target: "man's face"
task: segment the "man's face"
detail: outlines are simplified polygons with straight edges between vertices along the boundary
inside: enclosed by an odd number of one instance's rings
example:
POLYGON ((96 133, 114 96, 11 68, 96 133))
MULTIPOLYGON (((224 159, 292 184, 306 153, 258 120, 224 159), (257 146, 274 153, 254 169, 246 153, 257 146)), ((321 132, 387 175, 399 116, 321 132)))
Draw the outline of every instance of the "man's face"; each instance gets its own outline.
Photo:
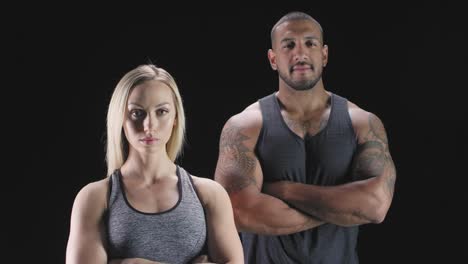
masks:
POLYGON ((319 25, 309 20, 295 20, 285 22, 279 25, 274 32, 274 40, 272 50, 269 51, 269 57, 272 68, 278 71, 279 76, 287 85, 296 90, 308 90, 314 87, 319 80, 321 79, 323 68, 327 62, 328 56, 328 50, 327 46, 323 44, 322 34, 319 25))

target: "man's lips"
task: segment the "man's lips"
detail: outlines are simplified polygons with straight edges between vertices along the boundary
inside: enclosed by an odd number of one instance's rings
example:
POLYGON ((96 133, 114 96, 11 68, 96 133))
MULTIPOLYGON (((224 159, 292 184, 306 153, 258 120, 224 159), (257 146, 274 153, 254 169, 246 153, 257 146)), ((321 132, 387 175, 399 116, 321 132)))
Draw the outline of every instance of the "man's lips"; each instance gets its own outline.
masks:
POLYGON ((304 64, 299 64, 301 65, 296 65, 292 67, 291 66, 290 72, 296 71, 300 71, 301 72, 311 70, 313 69, 312 65, 304 64))
POLYGON ((306 65, 302 66, 302 65, 300 66, 295 66, 293 67, 293 71, 302 71, 309 70, 312 68, 309 66, 304 66, 306 65))

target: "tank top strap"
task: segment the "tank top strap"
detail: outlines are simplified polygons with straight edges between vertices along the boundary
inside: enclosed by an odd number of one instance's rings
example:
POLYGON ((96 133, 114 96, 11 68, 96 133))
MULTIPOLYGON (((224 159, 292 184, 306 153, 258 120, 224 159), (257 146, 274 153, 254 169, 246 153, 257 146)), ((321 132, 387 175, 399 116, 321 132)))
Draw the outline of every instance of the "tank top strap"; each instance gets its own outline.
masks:
POLYGON ((327 126, 327 133, 333 135, 342 135, 345 133, 349 133, 349 129, 353 130, 352 124, 348 109, 348 100, 338 95, 331 93, 331 110, 329 120, 327 126))
POLYGON ((181 167, 177 165, 177 174, 179 177, 180 184, 181 188, 181 194, 183 194, 182 199, 186 197, 183 197, 190 193, 190 180, 189 178, 190 176, 187 171, 186 171, 181 167))
POLYGON ((181 181, 182 191, 183 195, 184 193, 183 199, 193 200, 197 200, 201 201, 195 188, 191 174, 189 174, 186 170, 181 167, 177 165, 178 174, 180 175, 179 180, 181 181))
POLYGON ((260 99, 258 101, 260 105, 261 111, 262 112, 263 124, 279 124, 282 118, 281 113, 277 99, 275 95, 275 93, 273 93, 260 99))
POLYGON ((110 208, 115 202, 117 200, 120 193, 121 188, 120 185, 121 185, 120 178, 120 171, 121 170, 117 169, 108 177, 110 177, 109 182, 109 187, 108 204, 108 208, 110 208))

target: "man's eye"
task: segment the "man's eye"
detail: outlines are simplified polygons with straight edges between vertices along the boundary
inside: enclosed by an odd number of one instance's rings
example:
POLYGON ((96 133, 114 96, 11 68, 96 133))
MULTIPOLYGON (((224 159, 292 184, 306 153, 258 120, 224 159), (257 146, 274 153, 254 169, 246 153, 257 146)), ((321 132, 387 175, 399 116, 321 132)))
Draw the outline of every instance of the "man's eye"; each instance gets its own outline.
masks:
POLYGON ((308 47, 317 46, 318 45, 317 42, 313 41, 307 41, 306 44, 308 47))
POLYGON ((291 49, 295 47, 295 43, 291 42, 289 43, 285 46, 289 49, 291 49))

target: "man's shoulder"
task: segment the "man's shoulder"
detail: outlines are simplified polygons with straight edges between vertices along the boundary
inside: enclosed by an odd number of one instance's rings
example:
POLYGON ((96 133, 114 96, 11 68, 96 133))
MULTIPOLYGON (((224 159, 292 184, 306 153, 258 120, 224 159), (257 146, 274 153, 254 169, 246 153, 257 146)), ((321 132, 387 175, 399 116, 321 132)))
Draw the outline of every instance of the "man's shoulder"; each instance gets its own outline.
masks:
POLYGON ((234 115, 230 117, 226 123, 223 128, 222 137, 226 139, 228 138, 247 139, 256 139, 258 136, 262 127, 262 116, 259 104, 260 103, 256 102, 247 107, 241 112, 234 115))
POLYGON ((348 109, 352 124, 355 131, 358 136, 365 134, 373 127, 379 127, 383 126, 382 122, 378 116, 372 112, 362 108, 356 104, 348 100, 348 109))
POLYGON ((239 122, 241 126, 242 125, 247 126, 245 127, 256 126, 261 126, 262 122, 262 112, 260 104, 260 101, 267 99, 275 94, 269 94, 265 96, 260 98, 259 99, 248 106, 240 112, 232 116, 231 117, 228 121, 229 122, 235 122, 233 123, 239 122))
POLYGON ((262 120, 262 115, 259 103, 257 102, 256 102, 248 106, 242 111, 232 116, 227 122, 229 124, 244 128, 251 128, 259 126, 261 126, 262 120))
POLYGON ((350 114, 352 119, 354 118, 352 117, 357 117, 368 114, 368 112, 353 102, 348 100, 347 102, 348 106, 348 110, 350 114))

